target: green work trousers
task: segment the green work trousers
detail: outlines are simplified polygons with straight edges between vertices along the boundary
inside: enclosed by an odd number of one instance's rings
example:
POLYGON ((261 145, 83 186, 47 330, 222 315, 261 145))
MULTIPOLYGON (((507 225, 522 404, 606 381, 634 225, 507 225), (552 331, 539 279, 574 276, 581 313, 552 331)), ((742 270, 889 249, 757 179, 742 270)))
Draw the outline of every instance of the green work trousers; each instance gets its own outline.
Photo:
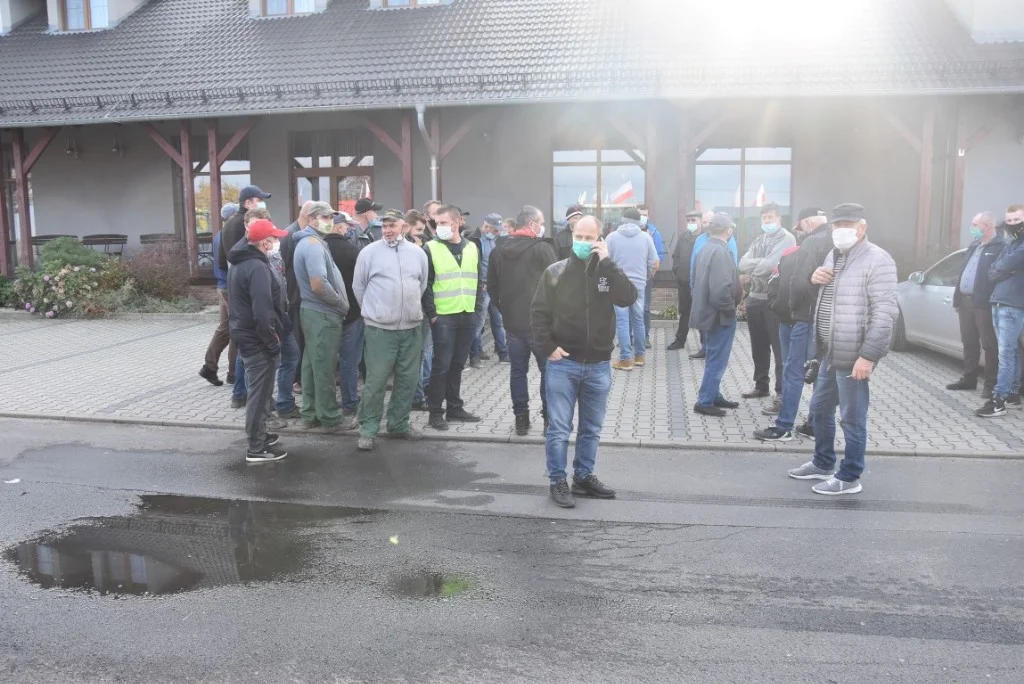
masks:
POLYGON ((303 423, 310 424, 318 422, 325 427, 337 425, 341 421, 336 385, 337 369, 342 336, 342 321, 340 317, 302 308, 300 312, 300 322, 304 338, 304 346, 301 372, 303 401, 300 415, 303 423))
POLYGON ((423 327, 419 325, 410 330, 387 330, 367 324, 365 329, 364 358, 366 374, 362 396, 358 412, 360 436, 375 437, 379 431, 384 409, 384 401, 389 376, 394 373, 393 389, 387 412, 387 430, 391 433, 408 432, 411 407, 419 377, 423 340, 423 327))

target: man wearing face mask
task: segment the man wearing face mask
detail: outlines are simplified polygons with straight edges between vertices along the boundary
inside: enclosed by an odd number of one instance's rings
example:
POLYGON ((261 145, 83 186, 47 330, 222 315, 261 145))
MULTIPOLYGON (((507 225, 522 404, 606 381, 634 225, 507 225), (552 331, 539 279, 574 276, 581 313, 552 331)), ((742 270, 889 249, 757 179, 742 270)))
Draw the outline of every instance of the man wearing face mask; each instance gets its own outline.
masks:
POLYGON ((789 471, 790 478, 824 480, 811 488, 814 493, 833 496, 861 492, 859 480, 865 466, 870 377, 877 363, 888 353, 898 312, 896 264, 888 253, 867 239, 868 226, 863 205, 842 203, 833 209, 831 224, 834 249, 811 276, 811 282, 820 288, 815 311, 814 326, 817 344, 823 354, 810 405, 810 413, 815 435, 815 448, 813 460, 789 471), (834 472, 835 463, 836 407, 840 410, 846 446, 844 456, 838 471, 834 472))
MULTIPOLYGON (((341 274, 323 237, 335 230, 333 216, 317 216, 315 222, 311 219, 309 227, 295 234, 294 267, 296 280, 300 293, 300 320, 305 342, 301 369, 303 405, 300 413, 303 429, 322 428, 325 433, 336 433, 342 430, 336 387, 337 368, 343 330, 343 323, 349 308, 347 291, 341 274)), ((348 422, 354 428, 355 419, 351 418, 348 422)))
POLYGON ((278 435, 267 432, 267 419, 273 407, 274 377, 285 324, 284 295, 278 278, 272 273, 266 254, 277 249, 280 240, 288 233, 278 229, 267 219, 257 219, 250 224, 246 242, 237 243, 230 251, 229 260, 232 266, 228 276, 230 302, 229 326, 231 338, 236 344, 245 369, 248 393, 246 407, 247 463, 263 463, 282 459, 288 454, 278 444, 278 435))
POLYGON ((409 425, 409 416, 419 374, 423 339, 421 298, 427 287, 428 273, 427 257, 422 249, 404 239, 405 223, 402 213, 389 209, 382 217, 382 238, 360 252, 356 262, 353 280, 353 291, 365 320, 366 341, 365 350, 366 376, 362 400, 359 405, 359 450, 369 451, 374 448, 384 410, 384 399, 389 375, 394 374, 393 390, 387 412, 387 435, 392 438, 410 440, 421 439, 423 435, 409 425))
POLYGON ((352 237, 361 242, 361 247, 379 239, 381 235, 381 228, 378 218, 378 213, 383 209, 383 205, 375 202, 370 198, 364 197, 357 201, 354 209, 355 213, 353 219, 357 227, 353 233, 352 237))
POLYGON ((546 359, 545 388, 548 416, 545 451, 551 498, 558 507, 575 507, 574 495, 605 499, 615 498, 615 490, 603 484, 594 473, 597 453, 611 382, 610 360, 616 331, 615 307, 629 308, 638 297, 637 289, 620 267, 609 257, 607 245, 601 239, 601 227, 596 218, 585 215, 573 228, 573 256, 550 265, 542 275, 530 308, 531 331, 533 339, 546 359), (569 439, 577 404, 579 409, 572 490, 568 487, 566 471, 569 439))
POLYGON ((643 314, 644 296, 648 280, 655 274, 660 264, 652 238, 639 228, 640 212, 633 208, 623 210, 621 224, 607 239, 607 243, 610 257, 627 275, 640 294, 631 307, 616 309, 617 327, 617 338, 619 346, 619 359, 612 364, 613 369, 626 371, 645 366, 646 336, 643 314))
POLYGON ((761 234, 754 240, 746 254, 740 259, 738 267, 741 275, 741 284, 750 287, 746 306, 749 336, 754 365, 754 387, 741 395, 744 399, 769 397, 771 361, 774 355, 775 369, 774 389, 778 403, 782 382, 782 354, 779 332, 780 322, 768 303, 768 281, 778 264, 784 251, 795 244, 795 236, 780 225, 781 213, 779 207, 773 203, 761 208, 761 234))
POLYGON ((572 205, 566 210, 565 225, 562 229, 558 231, 554 237, 554 245, 558 259, 566 259, 572 256, 573 234, 573 228, 578 221, 585 215, 585 209, 580 205, 572 205))
MULTIPOLYGON (((701 214, 701 228, 694 243, 693 251, 690 258, 690 286, 692 292, 696 261, 700 252, 707 243, 709 236, 706 231, 706 229, 715 213, 710 211, 701 214)), ((700 330, 700 336, 701 348, 696 352, 688 356, 692 359, 705 359, 706 353, 705 334, 700 330)), ((730 235, 727 243, 727 247, 733 257, 734 263, 738 263, 738 247, 734 235, 730 235)))
POLYGON ((692 304, 690 278, 691 258, 696 240, 701 234, 701 211, 692 211, 686 214, 686 227, 680 231, 673 254, 673 270, 677 283, 679 320, 674 340, 666 348, 671 351, 684 349, 688 337, 690 312, 692 304))
MULTIPOLYGON (((478 314, 477 328, 470 354, 470 367, 475 368, 482 367, 482 361, 491 358, 483 352, 483 334, 484 328, 489 320, 497 354, 500 363, 509 363, 509 352, 501 313, 493 304, 487 290, 487 282, 491 255, 495 248, 502 228, 502 218, 500 214, 493 213, 486 216, 477 236, 482 258, 481 270, 484 280, 482 311, 478 314)), ((543 226, 540 233, 543 234, 543 226)))
POLYGON ((438 209, 436 215, 437 230, 435 239, 428 242, 423 249, 427 252, 429 271, 427 288, 423 295, 422 304, 424 313, 431 322, 434 351, 430 379, 426 394, 430 413, 429 426, 437 430, 449 430, 448 422, 479 422, 480 418, 465 410, 461 394, 462 373, 467 362, 475 331, 476 314, 481 310, 483 281, 481 252, 474 242, 463 237, 458 228, 461 222, 460 209, 446 204, 438 209))
MULTIPOLYGON (((636 208, 640 214, 640 224, 641 230, 650 236, 655 246, 659 264, 664 264, 666 255, 665 245, 660 232, 656 226, 649 221, 649 213, 646 205, 640 205, 636 208)), ((645 342, 645 347, 650 349, 651 319, 651 302, 653 295, 654 275, 648 278, 645 291, 644 312, 645 342)))
POLYGON ((229 270, 228 255, 233 247, 246 236, 244 217, 247 211, 256 208, 266 209, 265 200, 271 197, 270 193, 263 192, 258 186, 250 185, 245 187, 240 191, 238 200, 239 208, 236 214, 231 217, 222 227, 221 249, 217 255, 219 266, 223 271, 229 270))
POLYGON ((1022 361, 1019 342, 1024 326, 1024 205, 1015 204, 1008 207, 1002 227, 1005 237, 1005 243, 998 257, 989 269, 989 279, 995 283, 991 297, 993 322, 998 346, 998 372, 993 397, 976 414, 982 417, 997 417, 1005 415, 1006 406, 1021 407, 1021 367, 1022 361))
POLYGON ((981 350, 985 352, 983 399, 991 400, 997 379, 998 361, 998 344, 993 323, 992 307, 990 300, 995 284, 989 277, 989 269, 1001 253, 1004 243, 996 224, 996 217, 990 212, 981 212, 972 221, 970 232, 973 240, 967 251, 964 266, 958 278, 953 297, 953 308, 958 314, 961 337, 963 345, 964 372, 960 379, 946 386, 948 390, 976 390, 981 369, 980 362, 981 350))

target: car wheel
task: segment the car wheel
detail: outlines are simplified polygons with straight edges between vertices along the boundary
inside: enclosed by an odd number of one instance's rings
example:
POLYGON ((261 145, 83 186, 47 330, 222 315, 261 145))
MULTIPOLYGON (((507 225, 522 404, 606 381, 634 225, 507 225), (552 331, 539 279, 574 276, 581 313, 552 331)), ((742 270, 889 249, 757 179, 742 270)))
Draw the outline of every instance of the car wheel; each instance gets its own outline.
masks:
POLYGON ((907 341, 905 323, 902 313, 900 311, 895 325, 891 347, 893 351, 904 351, 908 349, 909 345, 907 341))

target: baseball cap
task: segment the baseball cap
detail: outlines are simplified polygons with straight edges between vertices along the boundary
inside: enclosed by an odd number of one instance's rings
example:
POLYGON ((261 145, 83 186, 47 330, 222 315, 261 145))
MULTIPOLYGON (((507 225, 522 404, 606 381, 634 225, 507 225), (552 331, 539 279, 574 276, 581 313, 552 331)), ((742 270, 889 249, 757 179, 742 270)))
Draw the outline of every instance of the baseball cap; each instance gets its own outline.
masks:
POLYGON ((470 212, 464 210, 459 207, 455 207, 460 213, 461 216, 466 217, 470 216, 470 212))
POLYGON ((700 219, 703 215, 702 211, 694 210, 689 212, 685 216, 686 219, 692 218, 697 218, 700 219))
POLYGON ((366 197, 358 200, 355 206, 355 212, 358 214, 365 213, 372 210, 380 212, 384 208, 382 204, 376 203, 370 198, 366 197))
POLYGON ((569 207, 566 212, 565 219, 568 220, 575 217, 580 216, 580 217, 585 214, 585 210, 582 206, 577 204, 569 207))
POLYGON ((243 206, 246 201, 254 198, 263 199, 267 199, 271 197, 271 193, 267 193, 263 191, 256 185, 249 185, 240 190, 238 202, 239 206, 243 206))
POLYGON ((388 222, 403 221, 405 220, 404 215, 401 211, 394 209, 387 209, 379 218, 381 222, 388 222))
POLYGON ((718 232, 714 229, 724 230, 722 229, 731 228, 734 226, 733 221, 731 216, 722 212, 718 212, 713 215, 709 223, 708 229, 712 232, 718 232))
POLYGON ((500 214, 496 213, 491 213, 484 217, 484 222, 489 225, 496 228, 500 228, 503 224, 503 218, 500 214))
POLYGON ((824 211, 817 207, 809 207, 802 210, 799 214, 797 220, 798 223, 808 218, 819 216, 824 216, 826 215, 824 211))
POLYGON ((846 203, 837 205, 833 210, 830 223, 836 223, 842 221, 858 222, 866 218, 864 208, 862 205, 854 203, 846 203))
POLYGON ((235 203, 226 203, 221 207, 220 215, 222 220, 226 220, 228 219, 239 211, 239 205, 235 203))
POLYGON ((255 243, 270 237, 284 238, 288 236, 287 231, 281 230, 275 227, 271 221, 267 219, 258 219, 250 224, 247 230, 247 237, 249 242, 255 243))
POLYGON ((311 204, 307 212, 307 216, 312 217, 328 217, 332 216, 336 213, 333 207, 329 203, 321 201, 316 201, 311 204))
POLYGON ((348 213, 339 211, 334 214, 333 221, 335 225, 342 223, 354 223, 353 219, 348 213))
POLYGON ((635 208, 629 208, 624 210, 621 217, 625 220, 640 221, 641 217, 639 210, 635 208))

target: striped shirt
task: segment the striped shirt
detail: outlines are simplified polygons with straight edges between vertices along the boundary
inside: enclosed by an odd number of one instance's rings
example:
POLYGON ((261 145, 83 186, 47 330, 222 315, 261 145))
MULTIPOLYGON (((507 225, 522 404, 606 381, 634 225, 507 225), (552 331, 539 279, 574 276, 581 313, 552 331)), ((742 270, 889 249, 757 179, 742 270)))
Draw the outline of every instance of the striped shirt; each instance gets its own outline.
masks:
POLYGON ((823 287, 815 321, 820 350, 828 350, 831 340, 831 328, 834 310, 835 300, 836 281, 845 263, 846 253, 839 252, 836 256, 833 269, 833 277, 831 282, 823 287))

